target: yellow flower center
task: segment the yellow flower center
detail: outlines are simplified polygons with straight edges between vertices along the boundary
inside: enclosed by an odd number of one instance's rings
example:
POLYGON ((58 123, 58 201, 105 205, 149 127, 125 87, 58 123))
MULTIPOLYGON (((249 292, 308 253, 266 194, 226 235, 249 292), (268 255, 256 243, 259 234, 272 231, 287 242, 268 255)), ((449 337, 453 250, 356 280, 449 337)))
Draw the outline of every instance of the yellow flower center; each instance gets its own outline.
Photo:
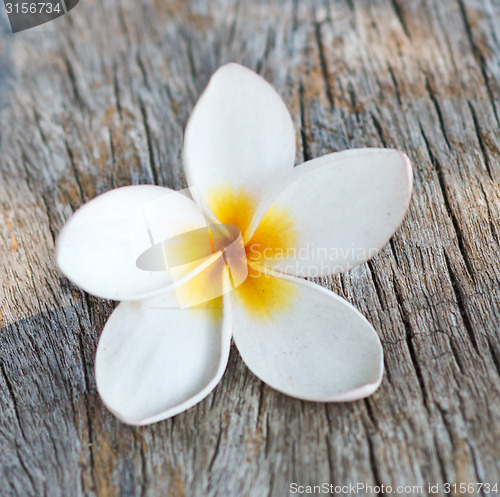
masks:
MULTIPOLYGON (((282 253, 295 245, 296 232, 292 216, 286 208, 274 205, 265 214, 253 236, 245 244, 245 249, 248 266, 248 276, 244 282, 235 289, 237 297, 247 312, 259 320, 272 320, 275 315, 283 311, 293 304, 294 286, 286 281, 266 274, 258 269, 266 261, 272 266, 272 260, 274 255, 282 253)), ((209 192, 207 199, 208 205, 221 223, 237 226, 244 235, 249 226, 257 205, 256 200, 246 191, 242 188, 236 190, 230 185, 222 185, 209 192)))

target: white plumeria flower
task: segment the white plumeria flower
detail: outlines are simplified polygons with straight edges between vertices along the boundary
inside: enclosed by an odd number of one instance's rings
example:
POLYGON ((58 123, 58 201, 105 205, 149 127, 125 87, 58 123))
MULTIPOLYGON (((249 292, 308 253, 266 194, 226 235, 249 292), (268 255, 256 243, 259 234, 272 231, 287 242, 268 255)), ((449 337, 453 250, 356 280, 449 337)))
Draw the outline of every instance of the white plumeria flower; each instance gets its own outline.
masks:
MULTIPOLYGON (((350 401, 366 397, 376 391, 383 377, 383 352, 379 338, 369 322, 345 300, 299 276, 325 276, 339 273, 362 263, 382 249, 403 220, 409 204, 412 187, 411 163, 405 154, 396 150, 367 148, 329 154, 294 168, 296 135, 290 115, 282 99, 262 77, 235 63, 222 66, 213 76, 190 117, 184 139, 184 164, 189 185, 198 193, 198 203, 172 190, 152 185, 124 187, 102 194, 78 210, 61 231, 56 248, 58 267, 75 284, 95 296, 122 301, 108 319, 98 345, 95 367, 97 389, 107 407, 121 420, 132 425, 144 425, 166 419, 188 409, 206 397, 220 381, 228 361, 231 337, 250 370, 274 389, 300 399, 323 402, 350 401), (220 298, 210 303, 180 310, 169 272, 140 269, 131 249, 130 221, 137 212, 143 212, 148 223, 148 236, 158 243, 175 235, 206 226, 205 218, 240 228, 247 258, 243 257, 246 280, 230 286, 228 261, 220 257, 213 274, 223 287, 220 298), (165 208, 155 208, 165 199, 165 208)), ((207 272, 207 265, 201 273, 193 269, 188 285, 207 272)))

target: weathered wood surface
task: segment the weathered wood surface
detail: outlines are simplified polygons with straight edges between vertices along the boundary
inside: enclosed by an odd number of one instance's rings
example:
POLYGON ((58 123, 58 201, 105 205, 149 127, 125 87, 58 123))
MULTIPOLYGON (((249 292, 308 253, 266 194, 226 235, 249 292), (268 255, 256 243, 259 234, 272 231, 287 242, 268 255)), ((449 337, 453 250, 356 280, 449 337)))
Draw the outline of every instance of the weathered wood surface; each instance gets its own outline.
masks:
POLYGON ((84 0, 70 14, 43 27, 11 36, 2 18, 0 44, 0 370, 0 496, 286 496, 291 482, 308 484, 361 482, 390 485, 423 485, 426 496, 428 482, 498 482, 500 475, 500 250, 500 4, 497 0, 246 1, 84 0), (362 146, 394 146, 406 151, 415 163, 415 187, 411 209, 403 225, 388 247, 370 263, 322 283, 360 308, 381 335, 386 355, 386 374, 381 388, 369 400, 340 405, 307 403, 285 397, 256 380, 233 349, 223 381, 203 403, 173 419, 149 427, 133 428, 121 424, 102 405, 94 387, 93 360, 99 333, 115 304, 90 297, 70 285, 56 270, 53 256, 54 238, 73 210, 99 193, 121 185, 152 182, 177 188, 186 186, 181 163, 182 133, 189 113, 212 72, 225 61, 238 61, 262 73, 285 98, 297 125, 298 161, 336 150, 362 146))

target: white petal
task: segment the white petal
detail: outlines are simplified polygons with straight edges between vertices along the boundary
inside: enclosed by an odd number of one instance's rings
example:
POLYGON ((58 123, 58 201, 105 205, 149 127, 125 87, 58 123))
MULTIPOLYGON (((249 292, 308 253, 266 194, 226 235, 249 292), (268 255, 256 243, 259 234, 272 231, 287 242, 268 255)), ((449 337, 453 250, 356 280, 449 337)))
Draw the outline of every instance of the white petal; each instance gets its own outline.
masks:
POLYGON ((221 196, 218 187, 226 190, 228 185, 237 196, 242 191, 255 202, 259 200, 263 190, 271 183, 292 169, 295 158, 295 131, 288 109, 279 95, 263 78, 245 67, 232 63, 223 66, 215 72, 193 111, 186 128, 184 144, 184 163, 189 185, 196 188, 202 199, 210 205, 213 198, 221 196))
POLYGON ((236 291, 232 300, 233 336, 238 349, 244 361, 253 373, 276 390, 299 399, 327 402, 356 400, 372 394, 380 385, 383 374, 383 352, 378 336, 368 321, 345 300, 315 284, 289 276, 250 275, 248 286, 244 292, 236 291))
POLYGON ((136 262, 139 255, 154 243, 160 242, 169 237, 185 231, 205 226, 205 219, 197 204, 183 195, 166 188, 150 185, 142 185, 119 188, 100 195, 76 211, 63 228, 57 240, 56 251, 57 264, 62 272, 75 284, 86 291, 99 297, 117 300, 136 300, 153 294, 172 283, 170 277, 166 271, 146 271, 138 268, 136 262))
POLYGON ((298 276, 322 276, 342 272, 366 261, 382 249, 402 222, 409 205, 412 187, 412 168, 408 157, 400 151, 388 149, 357 149, 327 155, 308 162, 294 169, 287 182, 271 201, 261 205, 244 239, 248 241, 257 227, 250 244, 255 246, 251 252, 253 260, 275 270, 298 276), (267 243, 271 248, 264 252, 267 243))
POLYGON ((227 364, 231 338, 229 310, 223 310, 219 299, 200 307, 180 310, 175 308, 176 300, 170 297, 158 296, 137 302, 123 302, 115 310, 107 322, 99 342, 96 356, 95 369, 97 389, 104 403, 123 422, 135 425, 145 425, 166 419, 186 410, 199 402, 209 394, 221 379, 227 364))

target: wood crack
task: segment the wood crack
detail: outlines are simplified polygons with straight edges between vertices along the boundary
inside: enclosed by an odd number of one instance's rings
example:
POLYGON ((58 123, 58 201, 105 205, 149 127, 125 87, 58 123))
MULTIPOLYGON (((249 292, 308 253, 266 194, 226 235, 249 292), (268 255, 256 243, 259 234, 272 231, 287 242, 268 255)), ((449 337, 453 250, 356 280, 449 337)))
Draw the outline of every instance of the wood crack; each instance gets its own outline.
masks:
POLYGON ((221 428, 220 427, 217 437, 217 439, 213 453, 213 454, 209 462, 207 470, 208 472, 212 472, 213 469, 217 458, 219 456, 221 441, 223 433, 223 429, 221 428))
POLYGON ((480 187, 487 207, 488 217, 489 226, 492 237, 496 242, 497 244, 500 243, 499 238, 496 227, 493 221, 493 216, 490 208, 489 201, 484 188, 483 183, 479 182, 480 187))
POLYGON ((388 68, 389 74, 391 78, 395 91, 397 101, 400 107, 402 107, 402 100, 400 91, 394 71, 391 65, 389 63, 387 67, 388 68))
POLYGON ((29 441, 26 436, 24 429, 21 422, 21 418, 19 410, 17 403, 17 399, 14 390, 13 386, 5 369, 5 367, 2 360, 0 363, 0 369, 5 380, 6 385, 8 390, 11 397, 15 415, 20 431, 25 442, 28 446, 30 445, 29 441))
MULTIPOLYGON (((381 476, 380 469, 379 471, 377 458, 375 452, 374 442, 367 430, 367 434, 366 438, 368 450, 370 465, 372 472, 375 484, 375 486, 382 488, 384 480, 381 476)), ((385 492, 381 492, 373 493, 373 495, 382 496, 386 496, 385 492)))
POLYGON ((142 77, 143 83, 146 88, 150 89, 150 84, 149 86, 147 71, 143 61, 141 57, 140 52, 138 49, 136 52, 136 61, 142 77))
POLYGON ((398 285, 394 277, 393 278, 393 283, 394 293, 399 306, 399 309, 402 322, 404 326, 406 337, 406 342, 408 350, 415 372, 418 383, 420 387, 422 401, 424 406, 428 413, 430 413, 429 407, 427 401, 427 392, 420 364, 418 360, 413 340, 414 334, 412 330, 408 315, 404 305, 404 299, 399 290, 398 285))
MULTIPOLYGON (((445 457, 443 456, 441 447, 436 438, 436 432, 433 433, 433 438, 435 441, 436 450, 436 454, 440 472, 443 482, 448 482, 449 480, 446 468, 447 466, 445 457)), ((454 446, 453 430, 446 417, 446 411, 445 413, 437 401, 435 406, 442 420, 444 429, 449 440, 451 445, 454 446)), ((450 495, 447 492, 446 495, 450 495)))
POLYGON ((260 383, 260 387, 258 403, 257 408, 256 429, 257 428, 261 421, 264 410, 264 405, 265 393, 266 385, 262 380, 260 383))
POLYGON ((387 148, 387 144, 384 137, 383 128, 380 122, 373 112, 370 111, 370 116, 379 137, 383 146, 383 147, 387 148))
POLYGON ((474 128, 479 145, 482 154, 485 167, 489 176, 492 181, 494 180, 492 173, 490 161, 488 155, 486 148, 480 129, 479 124, 476 113, 474 107, 470 101, 468 101, 468 105, 470 110, 474 125, 474 128))
POLYGON ((443 196, 444 204, 447 213, 452 223, 456 235, 458 247, 462 256, 467 272, 471 280, 475 281, 474 271, 468 257, 463 235, 457 218, 453 210, 446 183, 442 166, 432 150, 426 135, 420 122, 420 131, 426 145, 426 148, 437 175, 438 183, 443 196))
POLYGON ((444 256, 452 288, 457 301, 457 306, 459 310, 464 326, 468 334, 470 340, 477 354, 480 355, 480 352, 477 340, 474 333, 473 327, 466 310, 462 293, 459 283, 451 267, 450 261, 446 251, 442 251, 444 256))
POLYGON ((123 119, 122 110, 120 99, 120 91, 118 77, 118 72, 116 64, 114 61, 113 66, 113 91, 115 99, 115 104, 119 117, 121 123, 123 119))
POLYGON ((321 23, 316 22, 314 26, 316 28, 314 29, 319 58, 321 71, 323 78, 327 99, 332 110, 335 106, 332 92, 329 81, 328 70, 326 58, 323 47, 321 35, 321 23))
POLYGON ((136 443, 139 449, 139 453, 141 464, 141 470, 142 476, 140 486, 141 489, 140 492, 141 497, 145 497, 148 492, 148 483, 149 483, 148 479, 147 464, 146 457, 144 449, 144 442, 141 436, 137 430, 134 430, 133 432, 136 443))
POLYGON ((233 42, 235 38, 237 21, 239 17, 238 15, 240 10, 240 8, 241 0, 237 0, 235 7, 235 12, 231 23, 227 44, 230 46, 233 42))
POLYGON ((84 190, 79 177, 78 170, 76 164, 74 155, 72 150, 66 138, 64 141, 67 153, 70 160, 70 163, 71 167, 80 195, 82 202, 85 202, 85 197, 84 190))
POLYGON ((393 7, 395 13, 404 32, 407 37, 407 38, 411 40, 411 36, 402 11, 401 7, 398 2, 397 0, 390 0, 391 3, 393 7))
POLYGON ((152 180, 155 185, 160 185, 158 175, 155 164, 154 153, 153 147, 150 127, 148 121, 146 109, 144 104, 142 100, 140 102, 140 110, 145 131, 146 135, 146 139, 148 151, 150 171, 152 176, 152 180))
POLYGON ((377 297, 378 302, 381 309, 384 309, 384 303, 383 305, 384 300, 382 294, 382 290, 378 281, 378 276, 377 278, 376 273, 372 259, 371 261, 370 259, 367 263, 368 268, 370 272, 372 281, 374 286, 377 297))
MULTIPOLYGON (((488 478, 481 475, 482 472, 476 458, 475 451, 470 442, 466 442, 467 447, 468 447, 473 464, 475 474, 478 482, 480 482, 484 483, 488 481, 488 478)), ((483 488, 479 489, 479 494, 484 497, 486 496, 485 492, 483 488)))
POLYGON ((433 104, 436 112, 442 133, 446 144, 449 149, 451 149, 451 145, 448 136, 444 122, 443 115, 436 95, 430 83, 429 78, 427 73, 423 73, 425 74, 425 79, 426 89, 433 104))
POLYGON ((256 65, 256 72, 261 74, 264 64, 264 62, 268 59, 274 44, 274 30, 270 28, 267 33, 265 45, 264 52, 262 56, 259 60, 256 65))
POLYGON ((496 353, 494 344, 490 337, 487 338, 487 339, 491 358, 496 370, 497 375, 500 377, 500 360, 496 353))
POLYGON ((72 64, 66 52, 63 57, 63 60, 66 66, 67 74, 70 82, 74 100, 81 108, 85 108, 86 106, 84 99, 82 97, 78 84, 79 78, 75 74, 72 64))
POLYGON ((312 155, 310 151, 308 142, 306 134, 307 127, 305 110, 304 105, 304 92, 302 82, 299 86, 299 97, 300 119, 300 133, 302 145, 303 153, 303 161, 305 162, 312 159, 312 155))
MULTIPOLYGON (((86 391, 84 394, 85 402, 85 407, 86 423, 88 434, 88 450, 90 462, 90 473, 93 486, 97 489, 97 481, 95 475, 95 459, 93 450, 94 438, 92 423, 92 417, 90 416, 90 412, 88 398, 91 393, 91 387, 92 381, 88 374, 87 363, 85 356, 85 344, 83 343, 82 334, 84 330, 84 326, 76 308, 75 311, 79 325, 78 341, 79 345, 79 351, 82 362, 82 366, 86 391)), ((93 322, 90 311, 91 307, 90 297, 87 293, 81 292, 82 297, 85 302, 85 308, 89 324, 93 322)))

